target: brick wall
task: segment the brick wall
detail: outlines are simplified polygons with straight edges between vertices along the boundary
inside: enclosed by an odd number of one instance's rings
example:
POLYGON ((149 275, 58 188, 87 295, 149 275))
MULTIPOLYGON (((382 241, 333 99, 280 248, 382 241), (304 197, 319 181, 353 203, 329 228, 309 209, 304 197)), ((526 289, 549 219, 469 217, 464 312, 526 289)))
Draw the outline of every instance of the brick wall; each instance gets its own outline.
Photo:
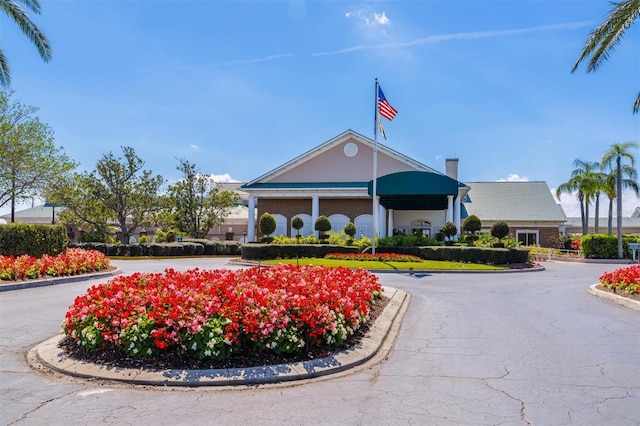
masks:
MULTIPOLYGON (((305 213, 311 215, 312 213, 312 198, 273 199, 265 198, 258 198, 258 218, 266 212, 272 214, 281 214, 287 218, 287 230, 291 227, 291 219, 297 214, 305 213)), ((372 199, 337 199, 319 198, 319 215, 330 216, 334 214, 343 214, 349 217, 352 223, 357 216, 363 214, 372 214, 372 199)), ((257 228, 260 225, 256 224, 257 228)))

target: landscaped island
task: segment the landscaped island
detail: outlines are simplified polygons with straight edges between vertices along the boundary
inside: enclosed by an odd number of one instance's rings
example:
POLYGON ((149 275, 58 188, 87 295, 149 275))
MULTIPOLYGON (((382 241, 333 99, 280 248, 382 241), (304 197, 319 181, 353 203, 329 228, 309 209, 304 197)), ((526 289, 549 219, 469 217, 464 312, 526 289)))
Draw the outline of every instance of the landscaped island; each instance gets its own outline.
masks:
POLYGON ((68 337, 63 345, 72 355, 98 360, 160 366, 167 365, 174 367, 194 365, 218 368, 245 362, 247 358, 256 358, 260 361, 275 358, 308 359, 342 347, 368 320, 382 289, 377 277, 368 271, 343 268, 303 267, 279 265, 267 268, 255 267, 239 271, 194 269, 182 272, 169 269, 160 274, 140 273, 115 278, 104 284, 91 287, 86 294, 77 297, 67 312, 62 328, 68 337))

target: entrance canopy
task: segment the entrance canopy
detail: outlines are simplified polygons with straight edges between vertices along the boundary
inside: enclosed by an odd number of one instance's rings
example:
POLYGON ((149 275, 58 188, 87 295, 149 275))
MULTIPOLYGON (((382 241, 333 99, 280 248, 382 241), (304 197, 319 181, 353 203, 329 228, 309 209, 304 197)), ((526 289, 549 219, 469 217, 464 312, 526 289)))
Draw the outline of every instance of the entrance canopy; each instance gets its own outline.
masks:
MULTIPOLYGON (((407 171, 386 175, 378 178, 376 192, 380 199, 380 204, 387 209, 402 210, 442 210, 447 209, 448 205, 447 195, 458 195, 459 182, 445 175, 429 172, 407 171)), ((373 197, 373 181, 368 181, 368 194, 373 197)))

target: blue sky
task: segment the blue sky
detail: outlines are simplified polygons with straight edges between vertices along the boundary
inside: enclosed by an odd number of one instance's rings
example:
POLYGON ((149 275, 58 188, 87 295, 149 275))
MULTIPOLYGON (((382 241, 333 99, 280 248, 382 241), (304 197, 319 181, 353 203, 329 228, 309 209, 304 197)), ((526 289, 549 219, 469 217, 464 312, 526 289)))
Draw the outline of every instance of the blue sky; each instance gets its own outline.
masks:
MULTIPOLYGON (((590 31, 605 17, 611 6, 607 0, 569 1, 324 1, 42 0, 42 15, 33 18, 53 43, 53 61, 42 63, 34 47, 4 15, 0 15, 0 38, 12 70, 14 98, 40 108, 38 116, 55 130, 56 142, 85 169, 93 169, 99 157, 109 151, 120 154, 120 146, 132 146, 146 162, 146 167, 170 180, 178 179, 177 158, 185 158, 198 165, 201 171, 241 181, 251 180, 349 129, 373 138, 374 78, 378 78, 389 102, 400 112, 391 123, 386 122, 387 146, 443 172, 445 157, 460 158, 460 181, 545 180, 552 189, 569 179, 574 158, 597 162, 611 144, 640 139, 640 116, 630 112, 640 85, 640 26, 631 27, 609 61, 594 74, 569 73, 590 31)), ((579 215, 573 197, 566 195, 561 199, 569 217, 579 215)), ((625 197, 625 215, 640 203, 635 197, 625 197)))

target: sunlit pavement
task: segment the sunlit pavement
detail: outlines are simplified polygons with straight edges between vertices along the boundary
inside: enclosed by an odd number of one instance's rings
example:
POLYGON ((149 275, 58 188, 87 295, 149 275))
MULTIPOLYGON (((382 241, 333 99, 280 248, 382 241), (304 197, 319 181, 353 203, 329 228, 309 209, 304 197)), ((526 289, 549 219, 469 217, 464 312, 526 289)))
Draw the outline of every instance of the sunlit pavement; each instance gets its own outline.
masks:
MULTIPOLYGON (((33 371, 26 362, 27 349, 58 334, 65 311, 75 297, 102 279, 0 293, 0 384, 0 417, 2 424, 247 424, 423 424, 438 425, 513 424, 640 425, 640 313, 590 295, 587 290, 603 272, 615 269, 621 265, 579 264, 544 262, 545 271, 533 273, 495 274, 379 274, 382 284, 411 292, 412 300, 388 359, 371 367, 338 377, 282 387, 255 386, 232 389, 140 387, 74 379, 33 371)), ((170 266, 176 269, 231 267, 225 259, 176 259, 114 262, 125 274, 141 271, 161 271, 170 266)))

